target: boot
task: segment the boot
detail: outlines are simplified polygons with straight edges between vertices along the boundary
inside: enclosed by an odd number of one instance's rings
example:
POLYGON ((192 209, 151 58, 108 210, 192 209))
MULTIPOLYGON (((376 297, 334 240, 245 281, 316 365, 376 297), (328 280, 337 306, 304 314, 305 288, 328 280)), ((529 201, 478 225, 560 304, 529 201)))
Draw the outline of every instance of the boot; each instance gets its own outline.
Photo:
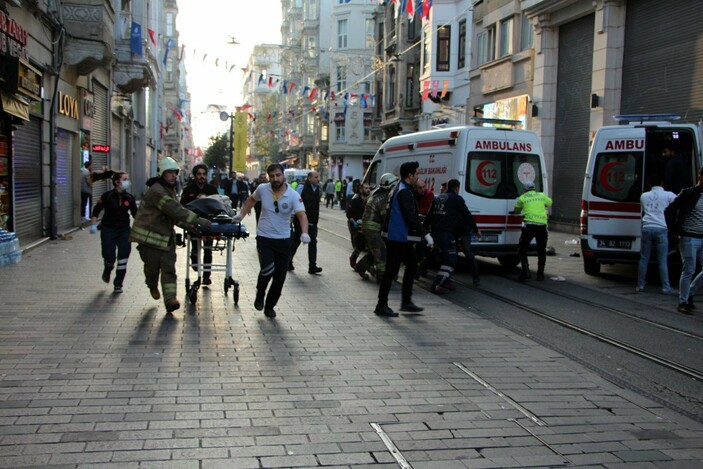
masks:
POLYGON ((531 275, 529 269, 529 265, 525 263, 525 264, 522 265, 522 270, 518 278, 519 281, 524 281, 531 278, 531 275))
POLYGON ((538 271, 536 276, 536 280, 539 281, 544 281, 545 277, 544 276, 544 265, 538 265, 538 271))

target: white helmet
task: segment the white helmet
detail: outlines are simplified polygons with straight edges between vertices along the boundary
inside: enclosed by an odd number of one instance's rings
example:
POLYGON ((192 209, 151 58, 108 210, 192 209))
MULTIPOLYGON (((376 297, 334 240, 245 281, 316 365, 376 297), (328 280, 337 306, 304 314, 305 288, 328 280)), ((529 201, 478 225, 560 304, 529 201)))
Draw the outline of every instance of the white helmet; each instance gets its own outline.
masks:
POLYGON ((379 187, 386 189, 392 187, 399 179, 398 177, 391 173, 386 173, 381 176, 379 183, 379 187))
POLYGON ((169 157, 165 157, 158 161, 158 173, 161 178, 164 172, 169 170, 173 170, 177 172, 179 171, 179 167, 177 162, 173 158, 169 157))

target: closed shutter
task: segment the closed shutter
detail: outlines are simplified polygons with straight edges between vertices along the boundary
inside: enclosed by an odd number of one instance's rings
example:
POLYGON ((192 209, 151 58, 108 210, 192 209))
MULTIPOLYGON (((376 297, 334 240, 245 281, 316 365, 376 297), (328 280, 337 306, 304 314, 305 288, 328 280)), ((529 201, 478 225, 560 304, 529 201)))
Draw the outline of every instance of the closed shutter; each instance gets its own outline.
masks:
POLYGON ((121 126, 122 120, 112 115, 111 124, 111 143, 110 160, 111 169, 118 170, 125 170, 125 165, 122 155, 120 142, 121 132, 121 126))
POLYGON ((628 114, 672 113, 681 115, 686 121, 697 122, 703 118, 703 86, 700 81, 703 68, 703 42, 701 36, 703 21, 703 6, 700 0, 681 0, 664 2, 657 0, 631 0, 627 2, 623 71, 621 113, 628 114))
MULTIPOLYGON (((91 129, 91 145, 109 145, 108 138, 108 121, 109 117, 108 110, 108 98, 107 89, 98 83, 94 81, 94 95, 95 113, 91 129)), ((108 153, 91 152, 92 171, 100 171, 109 165, 108 157, 108 153)), ((92 198, 93 202, 97 201, 103 193, 107 191, 109 181, 105 180, 93 183, 92 190, 92 198)))
POLYGON ((590 103, 593 56, 594 15, 592 14, 559 27, 559 40, 557 94, 554 158, 552 185, 555 199, 551 215, 552 220, 577 225, 579 221, 582 194, 583 180, 588 156, 590 120, 590 103))
POLYGON ((74 226, 73 219, 73 175, 71 134, 63 129, 57 129, 56 146, 56 176, 55 180, 56 206, 57 213, 56 218, 57 228, 59 232, 65 231, 70 229, 74 226))
POLYGON ((13 135, 13 189, 14 195, 13 218, 13 228, 23 246, 42 237, 41 165, 41 121, 31 116, 30 121, 18 126, 13 135))

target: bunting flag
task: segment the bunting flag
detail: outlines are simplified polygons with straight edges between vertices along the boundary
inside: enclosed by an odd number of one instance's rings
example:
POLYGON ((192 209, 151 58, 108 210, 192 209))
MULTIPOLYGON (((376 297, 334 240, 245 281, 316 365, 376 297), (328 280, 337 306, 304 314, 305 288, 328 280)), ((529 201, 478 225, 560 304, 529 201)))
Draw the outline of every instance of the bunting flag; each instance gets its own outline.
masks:
POLYGON ((283 83, 282 90, 284 94, 286 94, 288 93, 287 80, 284 80, 283 83))
POLYGON ((215 67, 219 67, 219 60, 221 59, 217 58, 215 60, 215 67))
POLYGON ((288 89, 289 93, 290 91, 291 93, 296 85, 296 83, 295 82, 291 82, 290 87, 288 89))
POLYGON ((250 113, 248 113, 249 118, 252 119, 253 123, 254 121, 255 123, 256 117, 254 114, 250 113))
POLYGON ((246 104, 242 105, 240 109, 243 111, 248 109, 252 107, 252 105, 248 103, 244 103, 246 104))
POLYGON ((258 83, 256 84, 261 85, 263 82, 264 84, 264 77, 263 73, 259 75, 258 83))
POLYGON ((181 122, 183 118, 183 116, 179 109, 173 108, 172 110, 178 121, 181 122))
POLYGON ((360 106, 366 108, 368 107, 367 102, 367 96, 369 96, 365 94, 361 96, 360 102, 360 106))
POLYGON ((449 85, 449 80, 444 80, 443 83, 442 91, 440 97, 443 98, 445 97, 448 91, 449 85))
POLYGON ((149 28, 147 28, 148 34, 150 38, 152 45, 155 46, 157 45, 155 38, 155 31, 149 28))
POLYGON ((269 113, 267 117, 267 122, 270 122, 271 121, 273 117, 271 113, 269 113))
POLYGON ((310 87, 306 85, 303 89, 301 94, 304 96, 307 94, 310 89, 310 87))
POLYGON ((130 45, 131 53, 140 56, 138 57, 143 57, 142 44, 142 30, 141 25, 135 22, 131 22, 130 45))
POLYGON ((185 51, 185 45, 182 45, 181 48, 180 54, 178 59, 178 63, 181 63, 184 57, 185 51))
POLYGON ((317 90, 318 89, 313 87, 308 97, 309 100, 313 100, 315 97, 317 90))
POLYGON ((422 0, 422 10, 421 15, 422 19, 429 21, 430 11, 430 10, 432 6, 432 0, 422 0))
POLYGON ((432 83, 432 87, 431 96, 436 98, 439 92, 439 80, 433 80, 432 83))
POLYGON ((273 87, 273 77, 269 76, 268 81, 268 85, 269 87, 273 87))
POLYGON ((166 66, 167 64, 167 60, 170 50, 175 44, 175 40, 171 38, 171 39, 168 40, 165 51, 163 59, 163 65, 166 66))
POLYGON ((422 101, 426 101, 429 97, 430 89, 430 83, 428 80, 424 80, 422 86, 423 84, 422 93, 422 101))

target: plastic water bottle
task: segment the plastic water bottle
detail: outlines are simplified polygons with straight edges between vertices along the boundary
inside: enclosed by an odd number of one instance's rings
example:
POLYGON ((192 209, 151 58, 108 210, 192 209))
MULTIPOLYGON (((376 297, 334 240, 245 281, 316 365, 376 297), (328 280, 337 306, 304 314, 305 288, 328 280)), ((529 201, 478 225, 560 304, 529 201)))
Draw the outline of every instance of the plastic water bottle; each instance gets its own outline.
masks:
POLYGON ((563 243, 566 245, 578 245, 580 244, 580 240, 576 239, 570 239, 572 240, 567 240, 563 243))

